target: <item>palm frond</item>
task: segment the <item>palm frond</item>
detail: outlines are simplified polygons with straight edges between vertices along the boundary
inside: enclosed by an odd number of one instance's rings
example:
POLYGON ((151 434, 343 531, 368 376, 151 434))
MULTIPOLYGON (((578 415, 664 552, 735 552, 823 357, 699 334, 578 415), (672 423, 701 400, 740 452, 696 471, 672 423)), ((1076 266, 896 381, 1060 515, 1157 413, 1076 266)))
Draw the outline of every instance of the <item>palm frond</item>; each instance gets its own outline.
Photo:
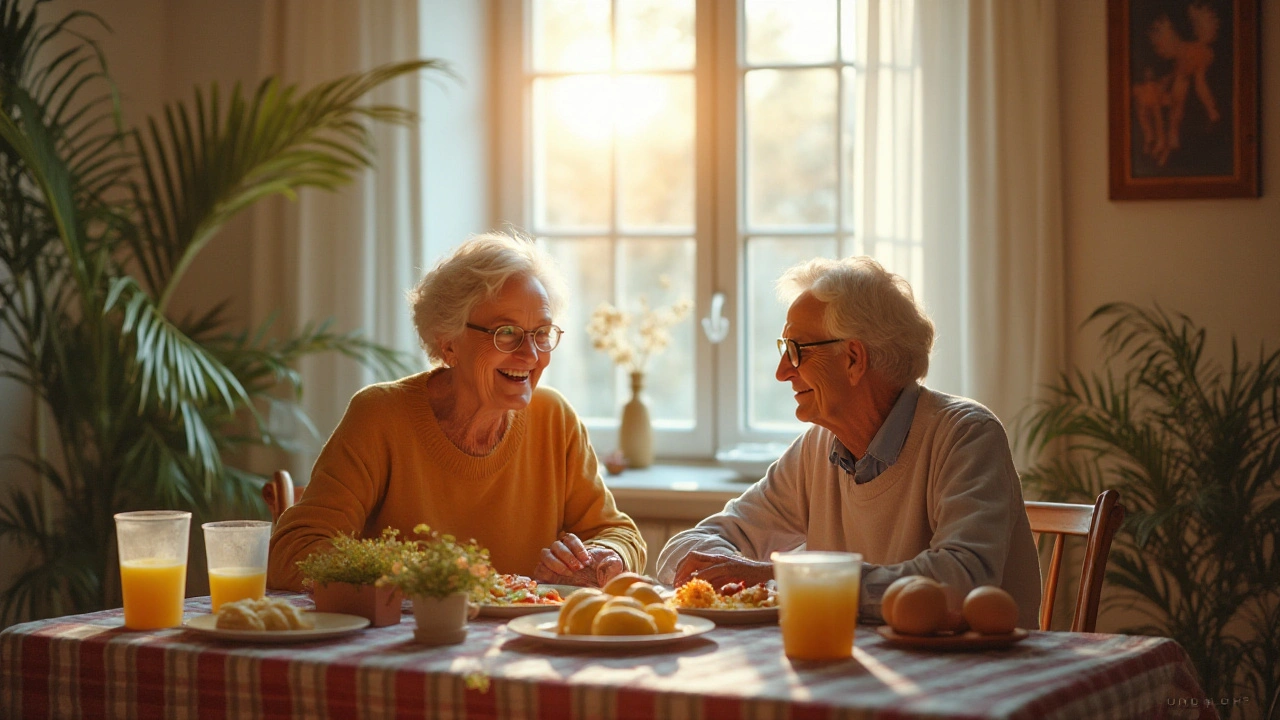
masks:
POLYGON ((1023 476, 1054 499, 1089 501, 1105 486, 1119 489, 1128 512, 1112 553, 1108 580, 1145 601, 1138 608, 1152 621, 1128 630, 1169 635, 1184 646, 1194 661, 1208 696, 1230 695, 1230 689, 1248 687, 1255 693, 1274 692, 1280 685, 1276 628, 1280 625, 1280 569, 1274 548, 1280 546, 1280 352, 1259 351, 1256 362, 1244 362, 1234 342, 1226 365, 1209 360, 1205 353, 1207 333, 1184 315, 1117 302, 1099 307, 1085 323, 1101 323, 1104 368, 1094 373, 1065 372, 1019 423, 1026 444, 1044 457, 1023 476))
POLYGON ((195 95, 195 120, 183 104, 166 106, 163 124, 151 122, 146 135, 136 136, 137 151, 142 160, 144 182, 136 187, 137 203, 143 208, 145 237, 135 240, 135 253, 147 269, 147 276, 163 310, 188 266, 218 229, 242 209, 271 194, 291 195, 304 186, 331 190, 350 181, 356 172, 373 164, 368 132, 361 120, 409 124, 415 115, 397 107, 358 105, 361 98, 380 84, 425 69, 446 69, 440 61, 422 60, 388 65, 326 83, 300 95, 294 87, 282 87, 273 78, 263 82, 248 100, 237 85, 223 113, 217 84, 211 87, 207 97, 198 89, 195 95))

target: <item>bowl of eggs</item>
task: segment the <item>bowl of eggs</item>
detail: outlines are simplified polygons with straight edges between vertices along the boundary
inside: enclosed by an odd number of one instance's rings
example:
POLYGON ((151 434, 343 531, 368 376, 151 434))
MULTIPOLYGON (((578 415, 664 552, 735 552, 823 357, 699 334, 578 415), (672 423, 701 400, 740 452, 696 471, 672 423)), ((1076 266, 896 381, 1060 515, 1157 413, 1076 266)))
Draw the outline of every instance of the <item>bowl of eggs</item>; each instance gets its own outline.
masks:
POLYGON ((1000 587, 987 585, 974 588, 957 604, 952 599, 956 595, 950 587, 931 578, 915 575, 897 579, 886 590, 882 600, 882 614, 887 624, 876 631, 891 643, 902 646, 941 649, 982 649, 1008 645, 1026 638, 1028 632, 1017 627, 1019 608, 1011 595, 1000 587))

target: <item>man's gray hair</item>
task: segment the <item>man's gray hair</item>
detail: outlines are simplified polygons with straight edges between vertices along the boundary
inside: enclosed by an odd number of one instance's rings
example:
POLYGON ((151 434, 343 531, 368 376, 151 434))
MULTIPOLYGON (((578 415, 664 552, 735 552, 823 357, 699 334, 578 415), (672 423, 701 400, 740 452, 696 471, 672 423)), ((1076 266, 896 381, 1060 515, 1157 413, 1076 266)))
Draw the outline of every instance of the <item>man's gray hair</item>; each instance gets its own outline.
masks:
POLYGON ((459 337, 466 329, 466 324, 475 306, 496 296, 507 281, 516 276, 532 277, 541 283, 548 296, 553 317, 563 308, 566 295, 565 283, 553 258, 530 238, 496 231, 473 236, 455 248, 435 265, 406 296, 412 310, 412 317, 422 345, 433 365, 444 364, 440 341, 459 337))
POLYGON ((923 378, 927 373, 935 333, 933 324, 915 298, 909 283, 899 275, 889 272, 875 259, 865 256, 854 256, 840 260, 819 258, 790 267, 777 281, 778 298, 788 305, 806 290, 827 304, 823 319, 824 329, 834 338, 852 338, 861 340, 868 354, 867 364, 900 388, 923 378))

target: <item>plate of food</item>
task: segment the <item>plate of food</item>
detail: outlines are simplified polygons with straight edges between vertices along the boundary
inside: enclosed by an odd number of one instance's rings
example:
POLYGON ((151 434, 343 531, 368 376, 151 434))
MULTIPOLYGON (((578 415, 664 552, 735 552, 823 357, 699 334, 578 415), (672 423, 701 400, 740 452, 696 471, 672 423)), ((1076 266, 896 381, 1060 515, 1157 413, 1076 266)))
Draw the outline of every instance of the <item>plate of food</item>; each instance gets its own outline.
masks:
POLYGON ((519 635, 553 646, 600 649, 624 649, 653 647, 684 641, 703 634, 715 628, 715 623, 705 618, 680 616, 676 623, 676 632, 640 635, 580 635, 558 634, 557 629, 559 613, 554 611, 522 616, 511 620, 506 627, 519 635))
POLYGON ((198 615, 187 620, 183 627, 198 634, 222 640, 259 643, 290 643, 314 641, 336 637, 360 630, 370 625, 367 618, 348 614, 304 611, 279 598, 263 598, 224 603, 216 614, 198 615))
POLYGON ((877 628, 877 633, 892 645, 906 648, 940 650, 981 650, 1005 647, 1026 639, 1030 635, 1025 629, 1015 628, 1011 633, 995 634, 982 634, 972 631, 960 633, 942 633, 930 635, 912 635, 898 632, 885 624, 877 628))
POLYGON ((724 585, 718 590, 705 580, 694 579, 677 589, 671 601, 681 614, 702 617, 721 625, 746 624, 765 624, 778 622, 777 592, 772 583, 763 583, 744 588, 740 583, 731 583, 724 585))
POLYGON ((509 618, 541 612, 560 606, 568 595, 579 588, 574 586, 539 583, 526 576, 501 574, 497 585, 485 600, 478 604, 480 617, 509 618))

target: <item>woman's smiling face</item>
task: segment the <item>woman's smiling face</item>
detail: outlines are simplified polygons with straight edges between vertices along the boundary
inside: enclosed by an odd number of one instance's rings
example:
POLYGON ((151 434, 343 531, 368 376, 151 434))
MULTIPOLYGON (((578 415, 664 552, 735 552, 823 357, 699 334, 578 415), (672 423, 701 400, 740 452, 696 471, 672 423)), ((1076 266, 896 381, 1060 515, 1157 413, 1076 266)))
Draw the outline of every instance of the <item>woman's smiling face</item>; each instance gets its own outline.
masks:
MULTIPOLYGON (((526 337, 514 352, 504 353, 496 348, 492 334, 469 328, 461 336, 445 344, 454 356, 448 359, 455 372, 457 393, 476 402, 481 410, 501 411, 522 409, 528 405, 542 373, 550 361, 550 353, 537 350, 531 336, 526 337)), ((529 331, 552 323, 549 298, 543 286, 537 279, 527 275, 517 275, 509 279, 495 297, 476 306, 467 322, 491 330, 508 324, 529 331)))

